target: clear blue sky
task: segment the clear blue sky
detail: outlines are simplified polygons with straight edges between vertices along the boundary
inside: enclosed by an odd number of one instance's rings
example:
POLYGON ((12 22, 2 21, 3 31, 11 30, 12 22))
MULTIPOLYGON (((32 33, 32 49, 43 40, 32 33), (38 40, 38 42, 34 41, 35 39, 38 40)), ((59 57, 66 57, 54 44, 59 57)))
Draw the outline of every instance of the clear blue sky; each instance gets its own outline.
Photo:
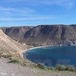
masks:
POLYGON ((22 25, 26 25, 33 24, 31 25, 44 24, 76 24, 76 0, 0 0, 0 26, 7 26, 22 25))

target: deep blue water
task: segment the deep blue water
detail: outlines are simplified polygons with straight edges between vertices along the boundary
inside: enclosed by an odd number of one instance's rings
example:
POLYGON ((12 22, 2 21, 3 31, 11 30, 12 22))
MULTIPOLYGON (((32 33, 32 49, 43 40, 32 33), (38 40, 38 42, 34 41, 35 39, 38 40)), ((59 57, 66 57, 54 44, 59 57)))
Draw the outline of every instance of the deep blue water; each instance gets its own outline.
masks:
POLYGON ((68 65, 72 65, 76 66, 76 46, 54 46, 54 47, 40 48, 38 48, 30 50, 25 53, 24 52, 24 57, 25 57, 31 61, 37 63, 42 64, 46 66, 56 66, 57 64, 68 65))

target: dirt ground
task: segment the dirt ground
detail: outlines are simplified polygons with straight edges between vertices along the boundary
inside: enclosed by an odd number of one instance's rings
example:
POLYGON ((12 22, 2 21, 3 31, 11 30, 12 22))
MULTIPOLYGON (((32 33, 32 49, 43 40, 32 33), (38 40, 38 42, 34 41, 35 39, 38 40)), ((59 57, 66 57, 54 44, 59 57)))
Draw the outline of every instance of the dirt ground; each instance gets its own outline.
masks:
POLYGON ((4 58, 0 58, 0 76, 76 76, 76 73, 74 72, 62 72, 50 71, 42 70, 37 68, 27 67, 25 65, 25 67, 18 64, 8 63, 6 63, 10 60, 4 58))

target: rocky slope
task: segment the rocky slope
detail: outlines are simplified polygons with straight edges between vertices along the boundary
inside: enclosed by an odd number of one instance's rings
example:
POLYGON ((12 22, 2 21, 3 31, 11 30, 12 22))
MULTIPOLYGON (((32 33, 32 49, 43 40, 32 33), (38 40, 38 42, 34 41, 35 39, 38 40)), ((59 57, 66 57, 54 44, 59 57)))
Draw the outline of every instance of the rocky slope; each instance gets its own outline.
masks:
POLYGON ((60 44, 58 45, 63 44, 71 45, 76 43, 76 26, 74 25, 67 25, 69 26, 65 25, 48 25, 50 26, 46 25, 40 25, 38 26, 30 28, 32 27, 20 27, 6 28, 6 30, 4 31, 7 35, 16 40, 21 42, 22 43, 26 43, 27 44, 36 46, 41 45, 51 45, 49 44, 54 45, 60 44))
POLYGON ((9 37, 0 29, 0 53, 9 53, 16 54, 14 53, 18 54, 21 50, 22 51, 28 47, 25 47, 20 44, 14 40, 9 37))
POLYGON ((29 27, 28 26, 24 27, 11 27, 7 28, 7 27, 1 29, 5 32, 5 34, 9 36, 13 39, 17 41, 18 41, 22 42, 23 40, 24 35, 27 31, 31 29, 33 27, 29 27))

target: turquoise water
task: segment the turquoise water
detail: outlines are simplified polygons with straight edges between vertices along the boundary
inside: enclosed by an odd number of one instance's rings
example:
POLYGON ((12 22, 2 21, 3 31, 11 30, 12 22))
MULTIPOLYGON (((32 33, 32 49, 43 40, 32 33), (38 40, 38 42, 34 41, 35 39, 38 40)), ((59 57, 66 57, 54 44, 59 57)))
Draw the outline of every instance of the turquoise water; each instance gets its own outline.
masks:
POLYGON ((68 65, 72 65, 76 66, 76 46, 54 46, 54 47, 40 48, 38 48, 30 50, 25 53, 24 52, 24 57, 25 57, 31 61, 37 63, 42 64, 46 66, 56 66, 57 64, 68 65))

